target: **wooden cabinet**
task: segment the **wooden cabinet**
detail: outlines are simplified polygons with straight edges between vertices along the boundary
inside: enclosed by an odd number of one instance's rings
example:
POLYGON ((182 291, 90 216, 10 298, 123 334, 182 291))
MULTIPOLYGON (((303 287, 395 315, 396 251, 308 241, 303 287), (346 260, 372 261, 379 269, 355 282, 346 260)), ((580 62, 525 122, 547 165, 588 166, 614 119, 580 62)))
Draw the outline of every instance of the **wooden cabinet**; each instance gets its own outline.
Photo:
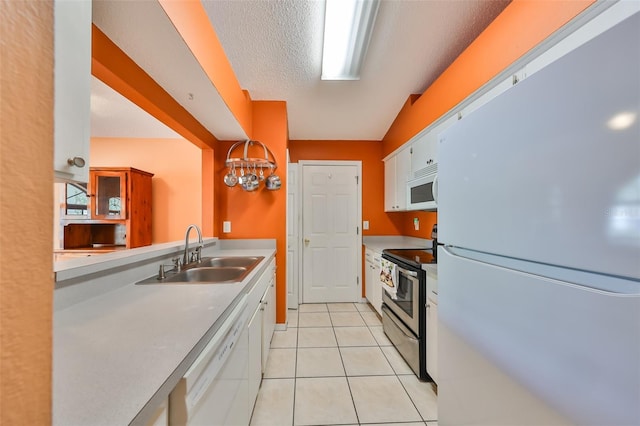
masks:
MULTIPOLYGON (((96 219, 126 219, 127 215, 128 181, 132 178, 127 171, 117 169, 113 170, 104 170, 92 169, 90 175, 90 184, 89 188, 91 218, 96 219)), ((133 201, 140 202, 139 197, 133 201)))
POLYGON ((381 254, 370 249, 366 249, 365 254, 366 263, 365 264, 365 294, 367 299, 378 313, 380 315, 382 315, 381 307, 382 305, 382 292, 383 290, 380 283, 380 260, 381 254))
POLYGON ((89 219, 83 220, 70 220, 65 224, 64 235, 64 249, 85 249, 89 248, 102 249, 132 248, 150 245, 152 241, 152 178, 153 174, 133 168, 90 168, 88 191, 89 201, 89 219))
POLYGON ((89 175, 90 110, 91 72, 91 43, 92 1, 74 1, 54 0, 54 7, 54 162, 55 178, 86 183, 89 175), (82 160, 86 165, 78 166, 82 160), (72 163, 75 158, 77 166, 72 163))
POLYGON ((385 193, 385 212, 402 211, 406 210, 407 183, 411 169, 411 154, 409 148, 405 148, 393 156, 385 160, 385 183, 384 187, 385 193))

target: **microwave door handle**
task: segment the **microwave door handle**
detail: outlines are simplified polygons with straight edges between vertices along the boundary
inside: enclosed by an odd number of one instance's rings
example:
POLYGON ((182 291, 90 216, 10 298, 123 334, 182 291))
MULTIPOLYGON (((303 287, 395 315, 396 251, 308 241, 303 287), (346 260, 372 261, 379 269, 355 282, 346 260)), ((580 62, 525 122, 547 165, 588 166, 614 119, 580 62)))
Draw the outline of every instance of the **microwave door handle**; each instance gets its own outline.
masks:
POLYGON ((438 178, 437 174, 434 178, 432 186, 432 193, 434 201, 437 205, 438 199, 438 178))
POLYGON ((398 271, 404 274, 409 276, 416 277, 418 276, 417 272, 407 270, 398 266, 397 267, 398 271))

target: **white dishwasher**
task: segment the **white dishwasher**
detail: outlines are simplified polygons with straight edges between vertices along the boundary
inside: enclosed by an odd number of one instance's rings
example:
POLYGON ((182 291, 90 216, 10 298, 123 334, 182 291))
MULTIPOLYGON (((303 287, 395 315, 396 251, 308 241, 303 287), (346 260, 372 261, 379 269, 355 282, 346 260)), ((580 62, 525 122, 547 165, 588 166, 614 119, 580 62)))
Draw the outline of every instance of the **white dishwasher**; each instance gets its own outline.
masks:
POLYGON ((248 367, 247 296, 245 295, 241 300, 182 378, 170 396, 169 413, 170 425, 208 426, 219 425, 249 425, 248 396, 248 367))

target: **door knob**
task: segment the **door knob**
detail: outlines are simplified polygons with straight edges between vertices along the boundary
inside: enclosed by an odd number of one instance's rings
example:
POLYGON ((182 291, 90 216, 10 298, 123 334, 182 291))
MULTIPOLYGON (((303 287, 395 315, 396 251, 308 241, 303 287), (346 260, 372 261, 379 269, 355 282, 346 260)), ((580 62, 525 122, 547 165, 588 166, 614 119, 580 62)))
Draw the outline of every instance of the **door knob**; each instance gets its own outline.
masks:
POLYGON ((308 239, 304 239, 304 243, 308 245, 310 242, 310 240, 308 239))

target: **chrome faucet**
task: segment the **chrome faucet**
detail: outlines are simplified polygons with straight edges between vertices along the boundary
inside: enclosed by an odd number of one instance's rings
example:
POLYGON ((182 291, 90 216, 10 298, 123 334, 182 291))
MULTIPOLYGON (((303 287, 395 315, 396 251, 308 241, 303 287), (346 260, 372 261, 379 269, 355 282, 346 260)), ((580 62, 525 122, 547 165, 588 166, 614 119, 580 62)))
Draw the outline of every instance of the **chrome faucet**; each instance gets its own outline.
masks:
POLYGON ((203 245, 203 241, 201 231, 199 227, 194 224, 192 224, 187 227, 185 235, 185 244, 184 253, 182 261, 182 264, 185 265, 189 262, 189 234, 192 228, 196 229, 198 236, 198 245, 195 250, 196 257, 195 261, 200 262, 201 260, 201 252, 203 245))

